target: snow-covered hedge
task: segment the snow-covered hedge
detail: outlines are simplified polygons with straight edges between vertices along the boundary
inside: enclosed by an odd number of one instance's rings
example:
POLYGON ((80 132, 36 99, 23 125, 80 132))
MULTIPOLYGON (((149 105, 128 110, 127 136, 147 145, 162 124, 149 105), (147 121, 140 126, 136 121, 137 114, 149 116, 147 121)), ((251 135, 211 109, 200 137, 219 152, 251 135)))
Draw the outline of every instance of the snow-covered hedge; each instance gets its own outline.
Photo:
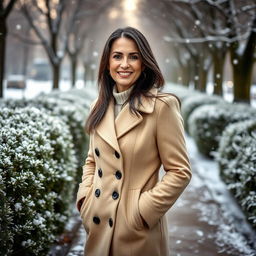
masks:
MULTIPOLYGON (((79 102, 79 96, 71 96, 68 91, 66 97, 69 97, 69 100, 56 97, 54 97, 54 94, 43 95, 33 99, 27 100, 26 99, 20 100, 11 100, 11 99, 0 102, 0 106, 5 106, 12 109, 21 108, 28 106, 34 107, 45 110, 51 115, 56 116, 62 119, 69 127, 70 132, 72 136, 75 148, 76 156, 78 160, 78 165, 76 175, 76 180, 78 184, 81 180, 82 170, 81 166, 83 165, 87 149, 88 144, 88 140, 86 134, 84 130, 84 124, 86 117, 88 113, 88 109, 85 104, 83 107, 79 102), (72 97, 73 101, 70 101, 72 97)), ((65 97, 63 92, 61 97, 65 97)))
POLYGON ((202 94, 197 94, 199 95, 194 95, 190 97, 185 98, 181 106, 181 111, 184 121, 184 126, 186 131, 189 132, 188 123, 188 119, 191 113, 198 107, 203 105, 216 104, 223 102, 225 101, 221 98, 217 96, 202 94))
POLYGON ((220 172, 223 179, 228 185, 228 188, 231 190, 243 209, 252 225, 256 228, 256 153, 256 119, 253 120, 240 122, 230 125, 225 129, 221 138, 218 151, 216 157, 220 167, 220 172))
POLYGON ((0 113, 0 150, 1 154, 0 161, 0 231, 1 237, 0 255, 45 255, 50 243, 55 239, 56 234, 61 232, 67 220, 70 210, 70 201, 72 200, 74 184, 74 170, 77 165, 73 143, 69 128, 66 123, 58 117, 51 116, 45 111, 29 106, 30 107, 18 109, 1 108, 0 113))
POLYGON ((195 90, 189 88, 182 85, 175 84, 171 83, 167 83, 163 90, 164 91, 170 92, 172 93, 179 97, 182 103, 187 97, 191 97, 195 95, 201 95, 201 93, 195 90))
POLYGON ((245 104, 234 104, 224 103, 222 104, 208 105, 204 105, 197 108, 193 111, 188 120, 189 132, 193 138, 194 138, 200 152, 205 155, 211 157, 211 152, 216 150, 223 131, 229 124, 245 120, 256 118, 256 110, 245 104))

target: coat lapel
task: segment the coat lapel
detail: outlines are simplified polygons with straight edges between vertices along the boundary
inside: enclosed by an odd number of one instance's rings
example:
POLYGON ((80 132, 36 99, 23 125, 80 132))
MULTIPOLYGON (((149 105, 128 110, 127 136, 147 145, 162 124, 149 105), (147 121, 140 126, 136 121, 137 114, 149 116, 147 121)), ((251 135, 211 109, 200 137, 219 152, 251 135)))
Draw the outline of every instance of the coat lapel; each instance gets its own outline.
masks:
POLYGON ((100 123, 96 129, 96 131, 100 136, 100 137, 104 140, 117 151, 120 151, 118 143, 115 129, 114 112, 114 101, 115 100, 111 99, 106 112, 103 118, 100 123))
MULTIPOLYGON (((126 104, 115 120, 116 132, 117 139, 118 139, 135 127, 140 123, 143 121, 143 117, 140 113, 136 115, 130 112, 129 108, 129 104, 126 104)), ((141 112, 148 113, 148 114, 153 112, 155 103, 155 98, 147 98, 142 96, 141 100, 142 104, 143 105, 138 106, 138 110, 141 112)), ((157 94, 157 89, 155 88, 150 90, 151 93, 155 95, 157 94)))

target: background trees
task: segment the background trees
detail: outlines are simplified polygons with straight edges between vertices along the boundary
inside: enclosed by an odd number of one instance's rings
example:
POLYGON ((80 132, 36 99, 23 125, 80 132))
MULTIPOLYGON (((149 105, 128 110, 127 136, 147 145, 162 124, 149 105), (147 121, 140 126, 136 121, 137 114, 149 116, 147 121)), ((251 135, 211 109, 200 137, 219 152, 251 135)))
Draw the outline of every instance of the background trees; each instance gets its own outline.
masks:
POLYGON ((5 53, 6 41, 6 37, 8 32, 7 25, 7 19, 10 13, 13 8, 16 1, 17 0, 12 0, 8 1, 4 0, 2 1, 0 1, 0 98, 4 97, 3 96, 3 83, 5 68, 5 53))

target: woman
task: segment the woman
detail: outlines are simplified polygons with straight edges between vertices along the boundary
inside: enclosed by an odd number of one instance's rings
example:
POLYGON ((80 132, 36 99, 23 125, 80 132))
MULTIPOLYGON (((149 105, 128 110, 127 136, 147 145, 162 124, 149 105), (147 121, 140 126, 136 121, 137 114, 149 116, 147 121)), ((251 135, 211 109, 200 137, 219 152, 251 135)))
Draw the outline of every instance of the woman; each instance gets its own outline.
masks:
POLYGON ((168 256, 168 232, 165 214, 174 203, 187 185, 191 177, 190 166, 185 145, 182 120, 179 105, 177 98, 170 94, 159 93, 158 89, 163 87, 164 79, 147 41, 139 31, 130 27, 118 29, 112 33, 106 43, 100 63, 98 79, 99 89, 99 96, 92 108, 86 124, 87 130, 90 135, 90 144, 87 158, 83 170, 82 182, 80 184, 77 196, 77 207, 80 212, 83 223, 88 236, 85 248, 85 256, 168 256), (162 179, 158 181, 159 168, 162 164, 166 173, 162 179))

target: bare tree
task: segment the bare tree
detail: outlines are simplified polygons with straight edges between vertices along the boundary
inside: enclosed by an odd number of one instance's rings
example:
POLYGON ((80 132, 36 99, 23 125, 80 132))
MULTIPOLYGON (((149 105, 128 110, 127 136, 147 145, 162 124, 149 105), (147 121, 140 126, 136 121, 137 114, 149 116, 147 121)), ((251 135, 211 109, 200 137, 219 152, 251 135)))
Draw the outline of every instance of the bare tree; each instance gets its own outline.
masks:
POLYGON ((74 86, 76 81, 76 71, 78 62, 78 58, 81 54, 83 50, 84 44, 85 46, 85 41, 91 29, 95 29, 95 17, 101 15, 109 6, 114 0, 106 0, 101 2, 97 2, 93 0, 88 0, 86 1, 82 0, 78 0, 77 3, 76 8, 71 17, 69 21, 68 27, 70 32, 68 33, 69 37, 68 36, 67 52, 70 59, 71 67, 71 78, 72 86, 74 86))
POLYGON ((254 53, 256 49, 256 4, 237 6, 233 0, 227 0, 228 11, 227 12, 227 25, 231 32, 229 36, 230 39, 237 38, 239 40, 231 40, 230 47, 229 47, 231 58, 231 64, 233 68, 234 94, 234 101, 239 102, 241 101, 250 103, 250 90, 252 82, 252 74, 254 62, 254 53), (245 20, 245 13, 247 18, 245 20))
MULTIPOLYGON (((164 6, 161 11, 165 13, 169 18, 165 20, 169 26, 165 40, 173 44, 177 49, 174 53, 180 55, 178 61, 184 73, 191 69, 189 62, 193 61, 194 72, 193 77, 199 81, 195 83, 195 87, 203 92, 207 81, 207 74, 212 62, 213 64, 213 71, 214 93, 222 96, 223 71, 225 58, 229 50, 231 54, 231 64, 233 68, 234 92, 235 101, 250 101, 250 90, 253 64, 255 60, 254 54, 256 45, 256 5, 254 0, 245 0, 245 1, 231 0, 163 0, 164 6), (182 55, 190 57, 184 59, 182 55), (181 47, 185 50, 185 54, 181 47), (209 53, 211 57, 209 60, 209 53)), ((147 0, 152 8, 153 1, 147 0)))
POLYGON ((5 57, 6 41, 6 37, 8 32, 7 25, 7 19, 10 13, 13 8, 16 1, 17 0, 10 0, 9 2, 7 1, 1 0, 0 3, 0 98, 4 97, 3 96, 3 84, 5 69, 5 57))
POLYGON ((68 35, 62 33, 61 26, 64 19, 64 13, 67 7, 67 0, 43 0, 39 2, 35 0, 22 0, 21 3, 21 9, 29 24, 39 39, 46 52, 52 67, 53 83, 53 89, 57 89, 59 87, 60 71, 61 64, 66 52, 66 48, 68 35))

